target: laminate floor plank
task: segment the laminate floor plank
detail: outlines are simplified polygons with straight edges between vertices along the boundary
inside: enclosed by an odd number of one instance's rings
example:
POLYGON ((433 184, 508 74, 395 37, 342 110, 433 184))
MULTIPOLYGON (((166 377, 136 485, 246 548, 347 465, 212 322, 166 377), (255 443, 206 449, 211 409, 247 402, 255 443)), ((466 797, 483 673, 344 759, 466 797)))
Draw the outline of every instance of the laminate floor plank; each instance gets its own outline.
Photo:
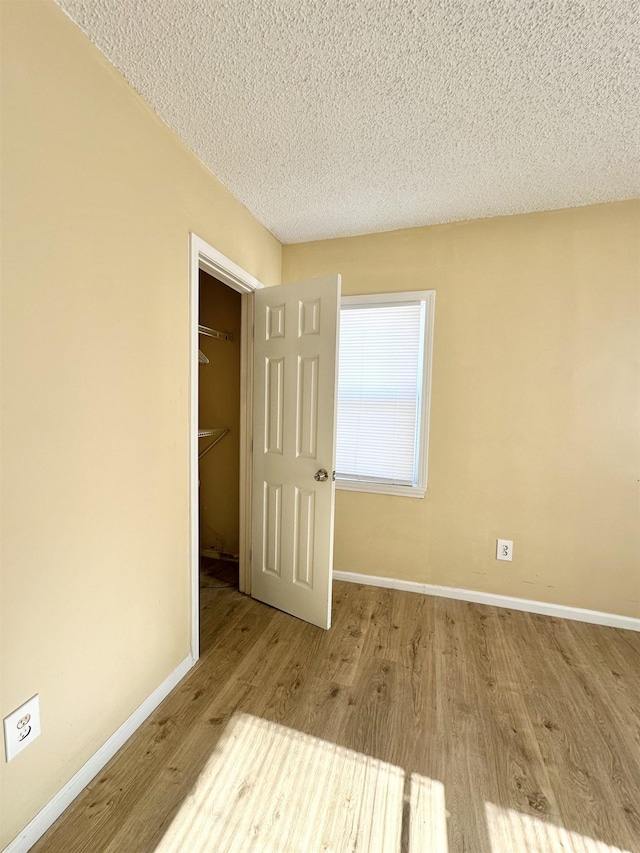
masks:
MULTIPOLYGON (((637 799, 639 789, 631 783, 617 791, 611 775, 620 775, 621 762, 626 762, 626 755, 611 749, 608 741, 614 730, 608 734, 603 731, 599 710, 584 691, 584 676, 577 665, 566 637, 557 638, 554 633, 563 621, 532 615, 511 613, 508 619, 529 622, 523 631, 509 629, 514 646, 514 664, 520 671, 541 752, 556 795, 562 824, 572 833, 631 851, 638 849, 638 836, 630 829, 625 810, 629 803, 637 799)), ((637 767, 640 757, 637 753, 631 760, 637 767)), ((593 678, 592 686, 598 689, 599 679, 593 678)))
POLYGON ((244 596, 238 596, 232 588, 213 589, 207 588, 200 588, 200 597, 201 626, 200 637, 200 655, 230 630, 234 623, 234 618, 247 612, 248 603, 244 596))
MULTIPOLYGON (((601 667, 595 668, 595 659, 587 656, 587 646, 579 641, 573 625, 556 619, 549 629, 575 670, 575 707, 581 709, 581 716, 590 722, 587 731, 597 731, 597 735, 590 736, 587 750, 583 740, 581 745, 584 753, 583 765, 586 773, 600 784, 598 801, 613 800, 617 804, 615 810, 606 815, 610 834, 618 836, 622 827, 627 826, 628 844, 640 840, 640 766, 639 762, 637 716, 626 710, 623 704, 612 701, 612 693, 607 684, 607 671, 601 667), (608 772, 601 774, 597 771, 605 766, 608 772)), ((638 692, 640 688, 640 676, 637 680, 638 692)), ((605 816, 603 812, 601 819, 604 824, 605 816)))
POLYGON ((398 688, 394 698, 398 706, 398 725, 400 730, 406 732, 406 737, 394 739, 393 761, 403 767, 408 774, 426 772, 431 766, 429 755, 438 737, 436 715, 437 710, 436 689, 436 652, 433 636, 435 598, 402 592, 403 613, 397 617, 401 628, 396 675, 398 688))
POLYGON ((436 652, 436 707, 437 743, 431 753, 432 764, 423 775, 428 779, 438 782, 443 785, 447 819, 448 850, 469 853, 495 853, 486 826, 484 807, 490 770, 486 765, 482 738, 482 721, 477 701, 477 687, 475 674, 466 655, 469 640, 464 622, 467 609, 459 602, 436 598, 434 643, 436 652))
POLYGON ((323 630, 314 626, 302 623, 293 625, 295 636, 287 634, 285 642, 281 644, 277 662, 270 666, 265 665, 264 670, 267 674, 266 683, 262 682, 261 688, 248 710, 255 715, 285 725, 290 723, 297 724, 299 696, 310 677, 309 670, 325 639, 323 630))
MULTIPOLYGON (((607 649, 600 644, 589 644, 574 625, 565 625, 557 619, 552 629, 556 636, 562 636, 577 669, 583 694, 588 697, 590 705, 600 722, 602 731, 609 735, 608 740, 615 754, 621 753, 625 756, 637 754, 640 746, 640 679, 634 694, 628 690, 630 682, 615 675, 608 666, 604 654, 607 649), (610 701, 611 694, 617 694, 615 702, 610 701)), ((640 790, 640 768, 635 761, 626 761, 626 769, 638 790, 640 790)))
POLYGON ((618 718, 620 735, 628 738, 628 746, 631 753, 640 754, 640 685, 638 681, 638 671, 640 667, 640 659, 633 654, 633 647, 624 643, 623 635, 629 632, 613 629, 610 635, 589 630, 592 626, 580 623, 571 624, 572 648, 574 655, 579 659, 588 679, 596 681, 604 698, 613 693, 616 697, 616 701, 610 704, 610 709, 618 718))
POLYGON ((559 817, 554 793, 545 767, 520 680, 512 665, 512 640, 505 632, 497 609, 471 604, 463 618, 464 625, 470 629, 469 641, 462 651, 476 676, 476 698, 481 726, 477 737, 484 747, 483 765, 492 769, 485 783, 486 794, 491 802, 505 804, 521 813, 551 819, 559 817))
POLYGON ((270 699, 271 708, 262 709, 272 718, 318 737, 340 744, 339 734, 349 703, 353 703, 352 692, 349 688, 360 661, 365 635, 370 621, 373 599, 370 587, 358 587, 352 584, 339 584, 334 600, 333 628, 328 633, 307 625, 307 632, 312 632, 313 642, 299 643, 292 661, 294 683, 288 688, 285 679, 276 686, 276 691, 270 699), (289 693, 286 703, 280 696, 277 718, 273 716, 279 693, 289 693), (295 692, 295 702, 291 698, 295 692))
POLYGON ((350 690, 350 700, 342 732, 342 741, 357 751, 377 757, 384 761, 391 761, 393 741, 389 736, 394 701, 393 696, 397 681, 396 663, 379 658, 370 658, 362 670, 360 679, 350 690))
POLYGON ((327 678, 332 681, 347 685, 353 684, 364 648, 366 636, 371 622, 372 613, 376 603, 376 599, 371 587, 365 587, 348 584, 350 588, 344 600, 339 602, 334 614, 334 625, 333 638, 335 642, 331 643, 328 655, 323 656, 324 671, 327 678))
POLYGON ((201 590, 201 660, 33 849, 38 853, 309 853, 322 850, 399 853, 640 853, 640 634, 404 592, 336 582, 332 630, 325 632, 250 599, 229 588, 201 590))

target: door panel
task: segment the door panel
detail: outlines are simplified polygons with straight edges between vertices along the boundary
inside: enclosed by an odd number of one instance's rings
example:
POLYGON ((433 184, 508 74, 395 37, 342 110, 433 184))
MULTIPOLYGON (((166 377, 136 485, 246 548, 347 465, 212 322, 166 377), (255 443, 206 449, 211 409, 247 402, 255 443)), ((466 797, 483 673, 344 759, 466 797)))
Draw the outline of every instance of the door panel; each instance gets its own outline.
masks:
POLYGON ((315 521, 315 496, 314 492, 302 491, 296 487, 295 492, 296 501, 295 506, 294 531, 294 582, 304 585, 309 589, 313 589, 313 568, 315 521))
POLYGON ((264 448, 265 452, 282 454, 283 450, 284 406, 284 358, 266 358, 265 363, 265 382, 266 386, 265 405, 265 437, 264 448))
POLYGON ((298 409, 296 427, 296 440, 297 456, 313 459, 317 459, 317 439, 319 403, 318 398, 318 386, 319 356, 298 357, 298 396, 297 401, 298 409))
POLYGON ((281 551, 282 535, 282 484, 275 485, 264 482, 264 504, 265 522, 263 526, 263 562, 262 571, 279 578, 281 573, 282 555, 281 551))
POLYGON ((255 294, 254 376, 255 380, 252 596, 323 628, 330 627, 331 608, 334 502, 335 489, 331 474, 334 468, 337 356, 340 286, 339 275, 259 290, 255 294), (326 480, 314 478, 321 468, 329 472, 326 480))

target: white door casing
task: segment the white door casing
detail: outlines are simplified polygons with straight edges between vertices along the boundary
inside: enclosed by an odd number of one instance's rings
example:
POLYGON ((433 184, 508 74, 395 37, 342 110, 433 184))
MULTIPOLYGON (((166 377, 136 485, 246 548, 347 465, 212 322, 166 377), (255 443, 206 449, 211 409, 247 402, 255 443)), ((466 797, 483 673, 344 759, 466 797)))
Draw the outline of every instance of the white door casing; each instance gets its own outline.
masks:
POLYGON ((340 277, 336 275, 262 289, 255 293, 253 454, 252 596, 275 607, 324 628, 330 628, 333 554, 335 433, 340 277))

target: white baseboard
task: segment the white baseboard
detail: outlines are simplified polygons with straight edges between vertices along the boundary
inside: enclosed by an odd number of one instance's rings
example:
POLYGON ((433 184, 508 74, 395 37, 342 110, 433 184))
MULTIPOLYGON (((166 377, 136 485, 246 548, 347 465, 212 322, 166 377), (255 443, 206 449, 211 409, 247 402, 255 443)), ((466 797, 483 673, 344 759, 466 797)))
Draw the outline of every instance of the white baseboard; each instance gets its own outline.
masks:
POLYGON ((506 608, 567 619, 640 632, 640 619, 636 618, 585 609, 470 590, 408 581, 385 577, 374 576, 338 571, 334 571, 332 577, 336 580, 388 588, 506 608))
POLYGON ((182 679, 195 663, 195 659, 190 654, 172 672, 130 716, 121 726, 45 806, 5 849, 2 853, 26 853, 100 771, 182 679))

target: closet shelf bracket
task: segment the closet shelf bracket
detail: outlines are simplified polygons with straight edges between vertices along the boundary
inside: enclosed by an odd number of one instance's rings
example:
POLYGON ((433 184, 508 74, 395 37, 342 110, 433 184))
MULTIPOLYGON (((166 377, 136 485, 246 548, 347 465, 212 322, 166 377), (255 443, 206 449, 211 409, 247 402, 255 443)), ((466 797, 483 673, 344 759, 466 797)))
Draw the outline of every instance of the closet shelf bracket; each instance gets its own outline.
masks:
POLYGON ((202 450, 198 453, 198 458, 201 459, 220 441, 229 433, 229 428, 214 428, 210 429, 202 428, 198 428, 198 438, 213 437, 213 440, 202 450))

